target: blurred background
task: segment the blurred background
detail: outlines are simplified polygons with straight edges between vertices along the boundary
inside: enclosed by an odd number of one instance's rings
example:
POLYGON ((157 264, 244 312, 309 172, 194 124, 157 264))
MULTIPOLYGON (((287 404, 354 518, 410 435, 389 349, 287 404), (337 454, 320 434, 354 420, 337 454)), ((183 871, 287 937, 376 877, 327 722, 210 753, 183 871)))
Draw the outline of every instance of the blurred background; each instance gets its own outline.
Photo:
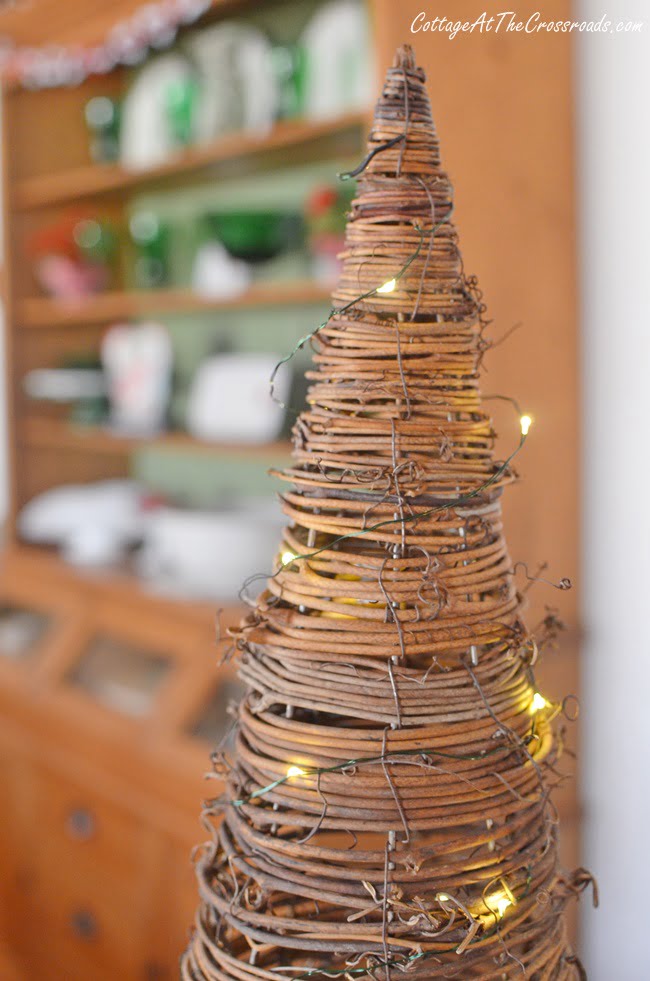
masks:
POLYGON ((579 697, 581 718, 569 728, 564 769, 577 774, 557 795, 564 863, 591 867, 600 885, 600 910, 593 912, 586 894, 570 928, 594 981, 650 977, 644 907, 649 860, 646 702, 650 679, 647 609, 650 520, 643 500, 650 476, 648 437, 650 347, 647 302, 650 146, 645 100, 650 89, 650 20, 641 0, 619 0, 607 11, 595 0, 521 1, 514 20, 612 22, 612 31, 447 33, 410 29, 437 16, 468 22, 500 11, 497 2, 395 0, 110 0, 19 0, 1 4, 3 295, 0 508, 4 530, 0 567, 0 979, 174 979, 197 899, 189 854, 200 839, 199 802, 220 789, 203 781, 210 751, 227 733, 239 686, 231 666, 220 664, 225 628, 241 616, 240 585, 248 575, 270 570, 282 521, 270 472, 290 458, 291 407, 303 400, 308 352, 300 351, 276 377, 276 404, 267 393, 272 367, 327 315, 353 185, 336 179, 362 159, 375 94, 397 44, 411 41, 426 72, 444 160, 457 189, 456 217, 467 271, 478 275, 492 321, 483 382, 505 450, 516 437, 517 421, 503 395, 513 396, 535 423, 505 508, 512 557, 553 580, 572 579, 569 593, 538 584, 529 592, 528 624, 564 627, 540 672, 547 698, 579 697))

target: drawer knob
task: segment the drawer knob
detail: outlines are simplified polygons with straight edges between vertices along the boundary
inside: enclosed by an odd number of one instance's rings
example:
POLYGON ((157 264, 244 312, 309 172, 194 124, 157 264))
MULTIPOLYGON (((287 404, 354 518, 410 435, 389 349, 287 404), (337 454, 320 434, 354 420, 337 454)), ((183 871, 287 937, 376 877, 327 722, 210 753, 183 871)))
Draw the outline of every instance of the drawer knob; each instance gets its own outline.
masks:
POLYGON ((66 822, 66 829, 69 835, 74 839, 82 841, 86 841, 94 836, 96 823, 92 812, 84 808, 74 808, 68 815, 66 822))
POLYGON ((75 910, 71 917, 71 925, 75 935, 83 939, 91 939, 97 935, 98 927, 96 919, 92 912, 85 909, 75 910))

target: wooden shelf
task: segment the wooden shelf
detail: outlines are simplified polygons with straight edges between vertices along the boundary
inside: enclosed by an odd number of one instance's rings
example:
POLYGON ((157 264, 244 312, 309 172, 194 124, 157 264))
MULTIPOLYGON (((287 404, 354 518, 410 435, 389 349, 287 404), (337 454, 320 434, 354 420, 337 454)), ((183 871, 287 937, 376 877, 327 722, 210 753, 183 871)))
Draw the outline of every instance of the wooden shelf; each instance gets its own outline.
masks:
POLYGON ((68 582, 81 588, 98 587, 107 592, 102 593, 118 601, 125 600, 144 599, 149 603, 168 609, 171 604, 175 612, 183 616, 187 616, 206 624, 214 623, 218 608, 226 621, 239 620, 243 609, 241 604, 231 600, 226 601, 220 606, 217 601, 194 600, 159 592, 127 568, 119 569, 79 569, 64 560, 55 548, 18 541, 11 544, 1 554, 0 565, 5 564, 28 577, 32 567, 35 573, 47 572, 53 575, 59 583, 68 582))
POLYGON ((33 416, 22 419, 19 425, 19 442, 33 449, 51 449, 77 451, 112 456, 125 456, 145 447, 175 452, 188 452, 251 460, 276 460, 290 455, 291 445, 287 440, 264 444, 212 443, 199 440, 184 432, 172 432, 145 438, 125 437, 98 426, 87 426, 75 425, 63 420, 33 416))
POLYGON ((182 178, 198 175, 220 164, 262 155, 271 151, 295 148, 308 145, 322 157, 322 142, 361 132, 367 124, 367 115, 363 112, 352 112, 336 118, 316 122, 300 120, 280 122, 265 136, 250 134, 232 134, 207 144, 190 147, 174 155, 163 163, 150 168, 129 170, 118 164, 93 164, 60 173, 21 180, 15 188, 13 205, 18 209, 23 210, 63 203, 97 195, 162 184, 173 178, 176 184, 182 178))
POLYGON ((306 281, 254 285, 242 295, 229 299, 212 299, 201 296, 189 289, 113 291, 69 301, 38 297, 21 300, 17 305, 17 320, 21 328, 46 328, 108 323, 116 320, 153 314, 177 313, 243 309, 255 307, 319 303, 329 303, 331 296, 330 289, 318 283, 306 281))

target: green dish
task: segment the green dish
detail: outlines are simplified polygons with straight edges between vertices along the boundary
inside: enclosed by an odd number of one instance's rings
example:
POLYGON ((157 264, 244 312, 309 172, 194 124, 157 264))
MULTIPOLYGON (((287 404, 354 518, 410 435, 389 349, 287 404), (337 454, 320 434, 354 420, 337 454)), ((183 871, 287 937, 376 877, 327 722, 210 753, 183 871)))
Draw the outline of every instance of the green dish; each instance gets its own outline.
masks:
POLYGON ((258 262, 273 258, 296 244, 302 223, 300 215, 283 212, 257 211, 235 211, 206 215, 206 222, 211 235, 219 239, 230 254, 234 257, 251 262, 258 262))

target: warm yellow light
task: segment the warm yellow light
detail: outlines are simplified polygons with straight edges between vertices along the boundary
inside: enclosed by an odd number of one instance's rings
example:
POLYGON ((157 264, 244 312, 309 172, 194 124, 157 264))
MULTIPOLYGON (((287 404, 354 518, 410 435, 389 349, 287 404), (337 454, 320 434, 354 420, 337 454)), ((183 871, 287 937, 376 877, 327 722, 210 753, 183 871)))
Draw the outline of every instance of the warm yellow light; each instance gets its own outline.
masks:
POLYGON ((305 771, 297 766, 293 765, 288 768, 287 773, 288 778, 296 777, 305 775, 305 771))
POLYGON ((450 901, 450 897, 445 893, 438 893, 436 897, 437 900, 442 903, 445 903, 450 901))
POLYGON ((523 436, 527 435, 533 422, 532 418, 528 415, 522 415, 520 418, 521 432, 523 436))
POLYGON ((546 698, 539 692, 535 692, 530 706, 530 712, 535 713, 549 707, 550 704, 546 698))
POLYGON ((382 286, 377 288, 376 292, 380 294, 387 294, 393 292, 396 288, 397 282, 394 278, 384 283, 382 286))
POLYGON ((516 902, 515 898, 509 889, 506 887, 493 893, 484 900, 490 912, 499 919, 503 917, 509 907, 514 906, 516 902))
POLYGON ((495 908, 496 912, 499 917, 503 917, 503 916, 508 908, 513 905, 511 900, 505 895, 499 897, 494 904, 489 904, 495 908))
POLYGON ((287 550, 282 553, 281 558, 283 566, 287 565, 291 563, 296 559, 296 554, 289 550, 287 550))

